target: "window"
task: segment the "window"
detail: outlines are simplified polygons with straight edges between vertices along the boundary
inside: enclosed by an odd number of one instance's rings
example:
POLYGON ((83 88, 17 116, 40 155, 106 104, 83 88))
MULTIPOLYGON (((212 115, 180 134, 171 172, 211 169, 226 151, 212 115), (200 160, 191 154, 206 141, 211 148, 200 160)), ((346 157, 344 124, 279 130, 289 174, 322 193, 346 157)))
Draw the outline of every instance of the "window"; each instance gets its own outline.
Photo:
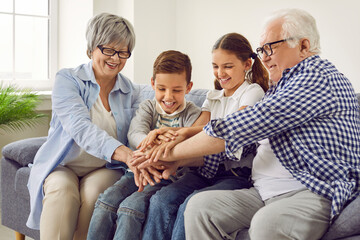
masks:
POLYGON ((26 87, 35 90, 50 90, 53 82, 54 74, 57 70, 57 0, 1 0, 0 9, 0 27, 1 31, 0 46, 1 57, 0 60, 0 82, 7 84, 14 84, 20 87, 26 87))

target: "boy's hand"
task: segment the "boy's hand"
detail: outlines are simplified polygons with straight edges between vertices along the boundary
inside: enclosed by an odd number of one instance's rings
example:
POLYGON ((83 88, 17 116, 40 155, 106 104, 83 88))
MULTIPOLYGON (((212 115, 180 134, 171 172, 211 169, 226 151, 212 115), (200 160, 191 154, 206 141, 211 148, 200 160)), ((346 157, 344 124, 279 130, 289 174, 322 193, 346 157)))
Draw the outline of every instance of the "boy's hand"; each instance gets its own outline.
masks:
POLYGON ((148 158, 151 162, 155 162, 159 160, 161 157, 161 160, 165 160, 169 154, 170 150, 179 143, 187 139, 187 133, 186 128, 181 128, 176 131, 176 136, 172 141, 164 143, 160 145, 156 146, 154 146, 151 150, 147 151, 146 158, 148 158))
POLYGON ((177 132, 168 127, 165 127, 163 128, 151 130, 148 134, 143 140, 137 147, 140 151, 144 151, 149 147, 156 145, 159 145, 164 142, 168 142, 172 140, 177 136, 177 132))
POLYGON ((185 137, 181 135, 178 135, 173 141, 161 144, 162 145, 155 146, 150 150, 147 152, 146 157, 149 161, 150 163, 155 162, 156 162, 161 158, 163 161, 167 157, 171 149, 179 143, 186 139, 185 138, 185 137))
POLYGON ((129 163, 131 165, 134 167, 136 167, 140 164, 147 160, 146 155, 147 154, 139 150, 133 152, 133 156, 129 163))

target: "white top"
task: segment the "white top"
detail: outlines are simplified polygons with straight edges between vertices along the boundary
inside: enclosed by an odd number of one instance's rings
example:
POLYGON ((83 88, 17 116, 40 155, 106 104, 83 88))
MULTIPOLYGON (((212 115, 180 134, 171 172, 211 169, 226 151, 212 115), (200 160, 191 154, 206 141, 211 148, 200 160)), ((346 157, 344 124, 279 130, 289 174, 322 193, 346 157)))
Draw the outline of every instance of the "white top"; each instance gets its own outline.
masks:
MULTIPOLYGON (((74 159, 66 159, 60 164, 68 167, 74 171, 78 176, 83 176, 96 169, 102 167, 106 164, 106 161, 96 157, 89 154, 78 146, 77 145, 78 157, 74 159)), ((92 123, 96 125, 101 129, 105 130, 109 135, 117 139, 116 127, 116 123, 114 118, 112 112, 108 112, 103 105, 103 104, 99 95, 97 99, 90 111, 90 115, 92 123)), ((68 156, 72 156, 72 154, 68 154, 68 156)), ((96 136, 93 137, 96 138, 96 136)))
MULTIPOLYGON (((263 98, 264 92, 260 85, 256 84, 257 83, 249 84, 246 80, 233 94, 232 96, 226 97, 224 95, 224 90, 213 90, 208 92, 206 100, 205 100, 202 107, 202 111, 207 111, 211 113, 211 120, 213 119, 222 118, 229 114, 236 112, 240 107, 245 106, 252 106, 263 98)), ((251 162, 252 158, 246 158, 239 162, 232 161, 228 161, 224 162, 226 169, 235 168, 241 166, 246 166, 251 168, 251 162)), ((238 159, 241 159, 243 148, 241 148, 235 153, 238 159)))
POLYGON ((252 174, 252 178, 254 186, 258 191, 263 201, 278 195, 295 190, 301 189, 305 187, 291 175, 290 172, 283 167, 279 160, 275 155, 272 149, 268 139, 263 140, 259 141, 259 146, 257 149, 257 153, 253 161, 252 174))

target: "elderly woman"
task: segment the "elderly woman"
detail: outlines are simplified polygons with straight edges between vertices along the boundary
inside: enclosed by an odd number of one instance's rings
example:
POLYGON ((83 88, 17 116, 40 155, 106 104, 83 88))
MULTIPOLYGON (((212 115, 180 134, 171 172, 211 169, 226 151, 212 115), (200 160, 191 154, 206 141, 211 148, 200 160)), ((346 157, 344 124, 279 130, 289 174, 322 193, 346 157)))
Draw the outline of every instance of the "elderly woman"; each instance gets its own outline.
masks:
POLYGON ((34 229, 40 229, 41 239, 85 239, 95 202, 99 194, 117 181, 123 174, 121 167, 125 168, 132 154, 131 150, 127 146, 127 132, 131 118, 140 101, 138 87, 120 73, 130 56, 135 44, 135 37, 133 26, 125 18, 105 13, 93 17, 88 24, 86 33, 87 43, 87 53, 91 61, 72 69, 62 69, 57 73, 52 96, 52 118, 47 140, 37 153, 32 167, 28 185, 31 201, 31 212, 27 222, 27 226, 34 229), (105 167, 106 163, 110 164, 120 163, 120 169, 112 170, 105 167))

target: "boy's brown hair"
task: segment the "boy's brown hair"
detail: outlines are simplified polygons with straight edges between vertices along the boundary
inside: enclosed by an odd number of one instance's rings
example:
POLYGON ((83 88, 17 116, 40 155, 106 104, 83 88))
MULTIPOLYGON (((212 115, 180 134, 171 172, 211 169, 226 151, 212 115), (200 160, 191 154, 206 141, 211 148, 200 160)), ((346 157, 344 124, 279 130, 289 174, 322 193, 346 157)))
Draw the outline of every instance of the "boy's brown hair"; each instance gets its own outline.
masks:
POLYGON ((192 67, 190 59, 187 55, 175 50, 169 50, 161 53, 157 58, 154 63, 153 68, 153 80, 155 81, 156 74, 163 73, 176 73, 180 74, 185 71, 187 84, 191 83, 191 75, 192 67))

